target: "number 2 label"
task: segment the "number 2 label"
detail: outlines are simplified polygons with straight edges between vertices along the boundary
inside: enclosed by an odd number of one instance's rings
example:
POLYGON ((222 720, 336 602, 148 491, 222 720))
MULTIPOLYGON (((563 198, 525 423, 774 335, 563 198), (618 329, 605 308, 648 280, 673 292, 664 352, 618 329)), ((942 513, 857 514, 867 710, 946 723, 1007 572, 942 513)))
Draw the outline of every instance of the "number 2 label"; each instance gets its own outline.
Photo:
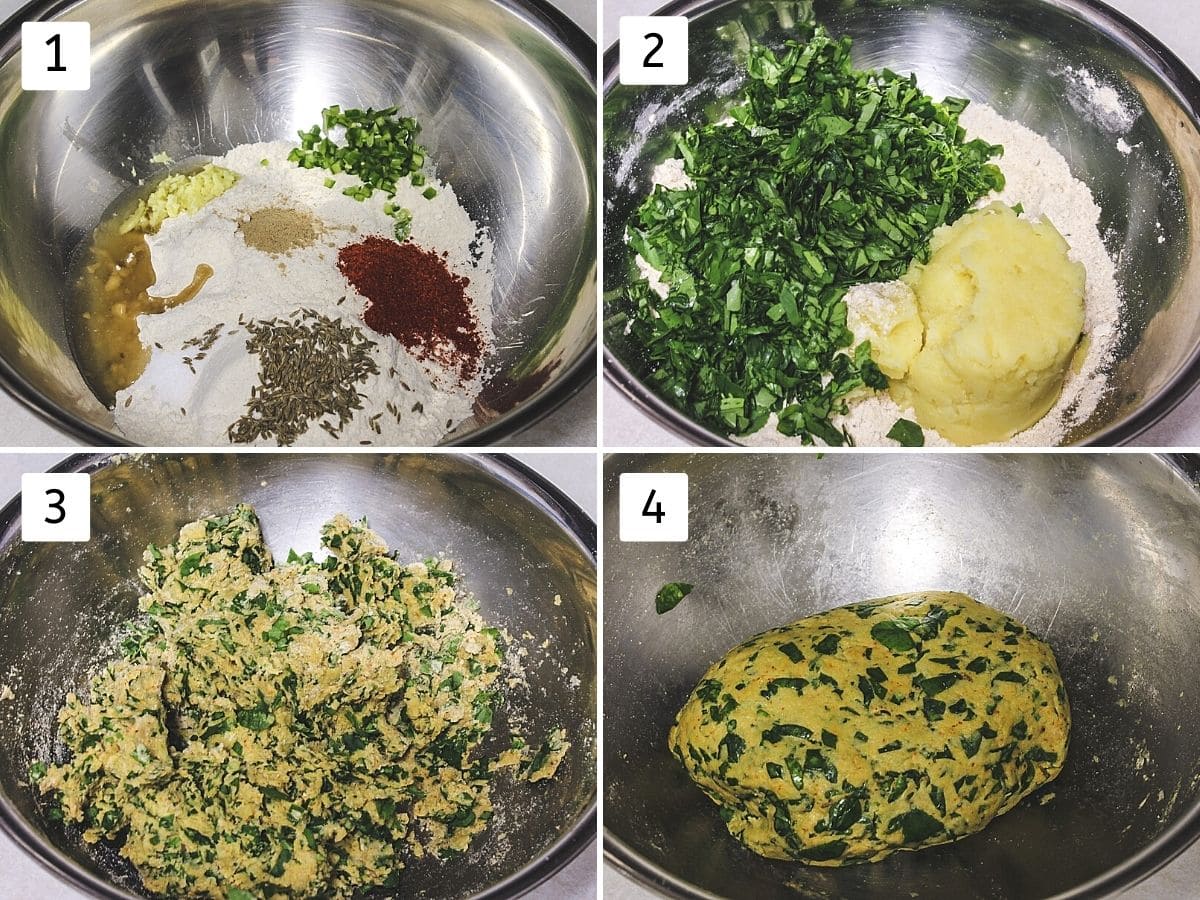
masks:
POLYGON ((688 540, 688 476, 683 473, 623 473, 620 477, 619 512, 620 540, 636 542, 680 542, 688 540))
POLYGON ((22 540, 29 542, 84 542, 90 540, 90 475, 83 473, 27 473, 22 476, 21 489, 21 508, 22 540))
POLYGON ((683 16, 623 16, 619 24, 619 81, 627 85, 675 85, 686 84, 688 80, 688 19, 683 16))
POLYGON ((660 33, 652 32, 645 35, 645 39, 653 43, 653 46, 646 55, 643 64, 643 68, 663 68, 663 63, 652 61, 654 57, 662 47, 664 42, 664 38, 660 33))

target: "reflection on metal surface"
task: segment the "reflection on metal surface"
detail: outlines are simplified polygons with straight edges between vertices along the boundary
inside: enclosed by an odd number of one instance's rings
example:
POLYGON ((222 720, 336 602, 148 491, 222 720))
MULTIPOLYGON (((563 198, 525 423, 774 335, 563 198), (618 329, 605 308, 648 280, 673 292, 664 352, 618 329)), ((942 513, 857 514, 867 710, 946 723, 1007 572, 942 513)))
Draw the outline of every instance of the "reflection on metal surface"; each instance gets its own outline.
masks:
POLYGON ((924 898, 1093 897, 1113 895, 1163 865, 1200 835, 1200 659, 1200 461, 1135 454, 923 454, 764 454, 610 457, 605 464, 604 533, 617 534, 617 484, 621 472, 687 472, 691 501, 690 540, 685 544, 605 543, 605 825, 608 856, 631 874, 676 896, 891 898, 912 888, 924 898), (1066 769, 1047 789, 963 841, 845 869, 819 869, 758 858, 727 835, 714 807, 667 752, 667 728, 706 668, 730 648, 756 633, 846 602, 926 589, 959 590, 1020 618, 1053 645, 1070 697, 1074 722, 1066 769), (697 586, 672 613, 655 615, 654 592, 673 579, 697 586))
MULTIPOLYGON (((1102 209, 1101 226, 1109 253, 1117 260, 1125 330, 1108 396, 1090 420, 1069 436, 1070 442, 1109 445, 1128 441, 1170 411, 1200 379, 1200 223, 1200 82, 1171 52, 1135 25, 1090 0, 1011 0, 1002 4, 980 0, 874 0, 753 3, 724 0, 677 0, 663 12, 688 16, 691 83, 686 89, 618 86, 615 50, 606 55, 604 120, 605 293, 620 291, 632 274, 632 256, 624 242, 625 226, 650 188, 653 165, 672 154, 672 133, 690 122, 720 118, 742 85, 742 62, 751 39, 779 47, 810 9, 834 33, 853 37, 855 64, 916 73, 923 88, 936 96, 951 95, 981 101, 1046 137, 1067 159, 1075 176, 1087 182, 1102 209), (1138 118, 1126 132, 1113 132, 1070 91, 1070 69, 1087 71, 1098 82, 1115 86, 1138 118), (1135 151, 1126 154, 1118 146, 1119 137, 1135 151)), ((637 378, 638 348, 627 345, 619 327, 606 332, 606 373, 613 383, 662 424, 698 444, 730 443, 728 439, 701 428, 645 388, 637 378)))
MULTIPOLYGON (((547 385, 508 407, 495 404, 456 431, 452 440, 481 442, 514 432, 555 406, 593 377, 595 341, 595 91, 592 81, 594 44, 561 15, 533 0, 362 0, 333 4, 315 0, 147 0, 133 9, 123 0, 82 0, 61 14, 92 23, 93 88, 86 92, 21 93, 18 60, 19 21, 0 29, 0 271, 59 354, 19 354, 14 322, 0 310, 0 381, 53 423, 97 444, 120 443, 82 402, 74 402, 54 385, 80 378, 70 353, 70 271, 77 255, 114 199, 156 171, 149 157, 162 150, 175 159, 221 155, 237 143, 294 138, 297 130, 319 121, 324 105, 399 107, 418 119, 440 177, 451 184, 473 218, 489 226, 496 241, 497 289, 493 299, 499 351, 491 363, 510 380, 520 381, 557 361, 547 385)), ((22 18, 44 17, 68 6, 48 0, 22 18)))
POLYGON ((446 897, 512 897, 551 875, 590 842, 594 834, 596 665, 595 527, 574 504, 522 466, 496 456, 259 454, 75 459, 62 468, 92 471, 92 541, 85 544, 23 544, 17 500, 0 513, 0 681, 12 687, 16 699, 0 705, 0 823, 20 844, 76 886, 101 898, 132 898, 136 883, 127 863, 102 844, 86 849, 47 820, 25 778, 31 761, 55 753, 55 716, 66 691, 85 686, 88 673, 112 654, 114 629, 135 613, 139 587, 135 577, 146 543, 171 541, 181 524, 246 501, 257 507, 271 552, 317 550, 321 525, 336 512, 366 517, 402 559, 418 559, 444 551, 453 558, 467 588, 477 595, 485 618, 518 636, 527 631, 551 644, 525 659, 532 690, 509 701, 525 714, 527 734, 542 734, 562 724, 574 746, 556 777, 533 792, 499 779, 495 786, 495 819, 491 829, 467 855, 450 863, 414 861, 405 871, 404 894, 446 897))

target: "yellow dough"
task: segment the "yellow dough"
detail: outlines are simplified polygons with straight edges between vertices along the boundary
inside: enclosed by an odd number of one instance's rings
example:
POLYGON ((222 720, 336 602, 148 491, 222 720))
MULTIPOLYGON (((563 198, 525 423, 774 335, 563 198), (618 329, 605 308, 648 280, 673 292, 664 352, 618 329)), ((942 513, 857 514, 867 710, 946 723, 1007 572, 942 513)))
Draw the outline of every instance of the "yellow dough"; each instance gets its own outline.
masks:
POLYGON ((1085 269, 1069 259, 1067 243, 1050 222, 1021 219, 1010 207, 997 202, 934 232, 929 263, 914 266, 904 279, 914 291, 916 304, 895 309, 904 319, 871 329, 873 356, 892 380, 892 393, 899 405, 913 409, 918 422, 957 444, 967 445, 1003 441, 1039 422, 1057 401, 1084 325, 1085 269), (924 344, 911 338, 918 321, 924 329, 924 344))
POLYGON ((761 856, 832 866, 879 860, 900 849, 911 850, 955 840, 978 831, 1060 773, 1067 751, 1070 717, 1066 693, 1051 648, 1010 617, 959 593, 928 592, 901 595, 839 608, 761 634, 736 647, 708 670, 678 715, 668 746, 699 787, 717 804, 731 834, 761 856))

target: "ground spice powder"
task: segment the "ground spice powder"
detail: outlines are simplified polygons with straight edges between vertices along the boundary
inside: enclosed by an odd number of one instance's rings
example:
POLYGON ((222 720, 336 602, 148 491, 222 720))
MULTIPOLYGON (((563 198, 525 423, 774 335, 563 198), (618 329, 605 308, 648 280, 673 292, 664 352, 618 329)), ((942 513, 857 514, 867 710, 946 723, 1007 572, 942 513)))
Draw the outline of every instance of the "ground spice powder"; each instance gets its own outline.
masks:
POLYGON ((276 255, 311 246, 319 236, 320 228, 311 213, 283 207, 269 207, 246 213, 238 225, 238 229, 247 245, 262 252, 276 255))
POLYGON ((467 382, 479 372, 484 343, 470 301, 465 292, 470 280, 452 273, 440 256, 409 241, 401 242, 370 235, 362 241, 340 248, 337 266, 357 292, 369 301, 364 313, 365 324, 377 333, 391 335, 420 359, 431 361, 457 373, 462 382, 467 382))

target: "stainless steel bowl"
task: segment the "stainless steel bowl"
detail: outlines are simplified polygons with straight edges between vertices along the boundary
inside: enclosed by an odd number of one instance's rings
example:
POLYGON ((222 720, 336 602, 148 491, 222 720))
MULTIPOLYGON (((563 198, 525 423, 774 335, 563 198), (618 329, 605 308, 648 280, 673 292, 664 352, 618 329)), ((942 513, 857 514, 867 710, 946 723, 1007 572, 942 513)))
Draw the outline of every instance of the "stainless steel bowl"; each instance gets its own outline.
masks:
POLYGON ((364 516, 402 558, 419 558, 445 550, 454 558, 489 621, 551 641, 549 649, 527 658, 530 691, 507 702, 527 716, 529 734, 565 726, 574 745, 557 777, 538 789, 496 782, 494 825, 466 856, 448 864, 421 860, 407 868, 402 886, 405 897, 516 897, 552 875, 590 842, 595 831, 595 524, 555 488, 518 463, 500 457, 478 456, 231 454, 206 456, 77 457, 58 468, 92 473, 92 540, 84 544, 22 543, 17 501, 0 512, 0 681, 12 687, 17 698, 0 704, 0 824, 33 856, 70 884, 96 897, 128 900, 140 892, 133 870, 109 848, 83 845, 76 835, 45 819, 45 808, 25 780, 30 763, 55 751, 56 713, 66 692, 85 686, 90 673, 113 653, 112 636, 118 624, 136 614, 136 570, 146 543, 172 540, 180 525, 245 500, 258 509, 271 551, 318 549, 320 525, 337 512, 364 516), (574 688, 561 667, 579 677, 574 688))
POLYGON ((0 29, 0 383, 35 412, 88 444, 106 446, 125 443, 81 376, 68 336, 72 262, 114 200, 156 169, 149 157, 162 150, 176 159, 221 155, 240 142, 286 139, 317 122, 326 105, 386 107, 393 104, 419 119, 436 167, 476 220, 489 226, 496 243, 495 321, 498 371, 471 419, 457 426, 447 443, 485 443, 516 432, 592 381, 595 358, 595 123, 594 42, 544 0, 355 0, 142 0, 45 0, 33 3, 0 29), (92 88, 85 92, 22 93, 20 85, 19 23, 33 18, 91 22, 92 88))
POLYGON ((1200 461, 1137 455, 766 454, 709 456, 613 457, 605 465, 604 533, 616 534, 618 476, 623 472, 687 472, 690 492, 690 538, 682 544, 605 543, 604 839, 609 860, 668 896, 746 898, 949 898, 1096 897, 1114 895, 1165 864, 1200 835, 1200 540, 1200 461), (758 632, 849 601, 925 589, 960 590, 1022 619, 1051 643, 1063 673, 1074 718, 1068 762, 1059 778, 978 834, 954 843, 848 868, 819 869, 758 858, 728 835, 715 808, 666 751, 669 723, 707 667, 737 643, 758 632), (656 616, 653 597, 664 581, 692 581, 696 589, 672 613, 656 616))
MULTIPOLYGON (((615 49, 606 54, 604 119, 605 297, 621 292, 631 276, 632 255, 624 241, 626 225, 650 188, 652 167, 672 154, 671 135, 688 123, 720 118, 743 82, 745 48, 752 39, 776 47, 795 34, 795 24, 810 10, 834 33, 852 36, 856 64, 916 73, 923 88, 937 97, 952 95, 981 101, 1046 137, 1068 159, 1073 173, 1089 185, 1103 211, 1101 224, 1109 252, 1117 259, 1124 331, 1107 395, 1094 415, 1068 436, 1068 443, 1111 445, 1127 442, 1170 412, 1196 385, 1200 368, 1200 81, 1161 43, 1124 16, 1093 0, 809 0, 802 2, 742 2, 738 0, 678 0, 662 13, 689 16, 690 83, 685 87, 624 87, 617 83, 615 49), (1126 104, 1139 114, 1133 127, 1119 135, 1104 126, 1105 115, 1079 97, 1062 72, 1069 67, 1087 70, 1100 83, 1116 86, 1126 104), (1138 149, 1127 155, 1118 148, 1118 136, 1138 149)), ((605 370, 610 381, 657 421, 695 444, 732 443, 687 418, 639 381, 639 349, 625 340, 620 323, 611 324, 607 310, 605 370)))

